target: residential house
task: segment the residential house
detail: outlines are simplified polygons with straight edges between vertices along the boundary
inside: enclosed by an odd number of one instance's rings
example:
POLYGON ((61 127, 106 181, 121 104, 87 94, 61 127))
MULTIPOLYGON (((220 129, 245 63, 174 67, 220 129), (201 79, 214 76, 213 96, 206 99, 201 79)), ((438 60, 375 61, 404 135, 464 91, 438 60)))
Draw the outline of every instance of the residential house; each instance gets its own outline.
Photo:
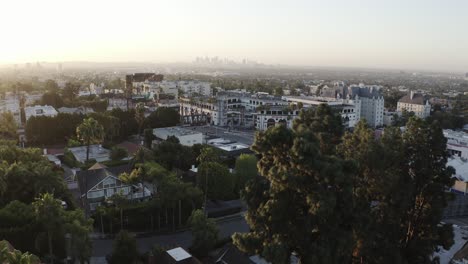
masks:
POLYGON ((77 172, 77 176, 81 202, 83 207, 88 213, 94 211, 97 207, 101 205, 109 198, 115 194, 120 193, 130 200, 141 199, 152 196, 152 187, 139 184, 129 184, 124 182, 119 179, 119 175, 123 173, 131 173, 131 167, 129 164, 113 167, 107 167, 99 163, 97 163, 87 170, 77 172))

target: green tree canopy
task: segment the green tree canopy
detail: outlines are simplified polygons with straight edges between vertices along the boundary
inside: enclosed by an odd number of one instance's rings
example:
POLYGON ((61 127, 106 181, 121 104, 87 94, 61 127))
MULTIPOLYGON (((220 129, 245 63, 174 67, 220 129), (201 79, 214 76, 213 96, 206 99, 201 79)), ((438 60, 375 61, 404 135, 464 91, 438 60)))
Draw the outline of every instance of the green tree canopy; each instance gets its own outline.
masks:
POLYGON ((87 118, 83 120, 83 121, 76 129, 77 136, 86 144, 87 148, 86 156, 86 160, 89 160, 89 146, 94 143, 98 143, 101 142, 104 135, 104 130, 102 125, 98 123, 99 122, 92 118, 87 118))
POLYGON ((199 165, 197 175, 197 184, 199 188, 206 192, 209 199, 220 200, 230 199, 233 198, 235 185, 235 176, 229 172, 228 168, 225 166, 216 162, 204 162, 199 165))
POLYGON ((291 254, 295 254, 301 263, 349 263, 351 259, 352 241, 352 188, 350 174, 351 168, 348 163, 327 154, 333 152, 334 147, 330 142, 340 141, 337 137, 341 132, 341 125, 327 106, 320 106, 317 111, 302 112, 292 130, 282 126, 273 127, 264 132, 258 133, 252 148, 261 157, 258 163, 259 171, 262 177, 248 183, 242 195, 248 206, 248 212, 246 216, 251 232, 233 235, 233 241, 240 250, 255 254, 259 254, 272 263, 289 263, 291 254), (332 141, 325 142, 325 138, 332 141))
POLYGON ((192 214, 189 219, 189 224, 191 228, 193 241, 192 242, 191 250, 195 255, 200 256, 206 256, 214 247, 217 241, 218 235, 218 229, 215 223, 212 219, 208 219, 201 210, 194 210, 192 214))
POLYGON ((13 140, 17 141, 16 140, 18 139, 17 130, 17 124, 12 113, 10 112, 2 112, 0 115, 0 137, 4 139, 13 140))
POLYGON ((146 118, 144 127, 151 128, 169 127, 176 126, 180 121, 180 117, 178 111, 174 110, 173 108, 163 107, 159 107, 146 118))
POLYGON ((124 159, 125 158, 128 156, 128 153, 126 149, 125 148, 116 146, 111 149, 110 158, 115 161, 124 159))
POLYGON ((138 259, 139 255, 137 248, 136 241, 133 235, 123 230, 119 232, 114 240, 113 245, 112 254, 109 261, 112 264, 129 264, 136 263, 138 259))
POLYGON ((380 141, 375 139, 372 131, 365 122, 359 122, 353 133, 347 133, 339 149, 344 158, 354 162, 358 172, 353 178, 353 197, 356 222, 354 226, 355 242, 353 253, 356 263, 430 263, 430 256, 438 244, 447 248, 453 243, 449 226, 439 224, 442 217, 442 211, 446 204, 448 196, 445 190, 451 186, 451 176, 453 172, 451 168, 446 168, 447 156, 445 149, 446 141, 438 124, 429 125, 425 121, 412 117, 407 124, 407 130, 403 133, 396 127, 386 128, 380 141))
POLYGON ((254 155, 246 154, 241 154, 236 160, 235 166, 236 184, 236 190, 238 191, 243 189, 248 181, 253 179, 258 176, 257 163, 257 159, 254 155))

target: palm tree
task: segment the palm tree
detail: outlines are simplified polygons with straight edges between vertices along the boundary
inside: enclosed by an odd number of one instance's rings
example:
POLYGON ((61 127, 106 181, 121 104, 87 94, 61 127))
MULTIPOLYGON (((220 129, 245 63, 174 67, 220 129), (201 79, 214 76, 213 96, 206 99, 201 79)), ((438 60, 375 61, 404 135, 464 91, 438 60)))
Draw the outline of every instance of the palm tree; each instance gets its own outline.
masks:
POLYGON ((39 196, 33 204, 35 211, 36 216, 40 223, 45 227, 47 235, 48 240, 49 256, 52 264, 54 259, 53 254, 53 247, 52 242, 53 234, 59 227, 61 223, 60 222, 61 217, 60 216, 63 209, 60 200, 55 199, 53 195, 49 193, 46 193, 39 196))
POLYGON ((117 193, 113 195, 108 199, 108 202, 114 205, 120 212, 120 221, 121 231, 123 228, 123 211, 124 207, 128 204, 128 201, 126 197, 120 193, 117 193))
POLYGON ((140 102, 140 103, 137 104, 135 108, 135 118, 138 125, 138 136, 142 135, 141 134, 141 130, 145 120, 144 112, 145 114, 145 108, 144 104, 140 102))
POLYGON ((85 143, 87 147, 86 156, 86 161, 90 160, 89 159, 89 148, 92 143, 98 143, 102 141, 104 135, 104 131, 103 126, 98 123, 98 121, 92 118, 85 118, 82 123, 77 127, 76 132, 79 138, 85 143))

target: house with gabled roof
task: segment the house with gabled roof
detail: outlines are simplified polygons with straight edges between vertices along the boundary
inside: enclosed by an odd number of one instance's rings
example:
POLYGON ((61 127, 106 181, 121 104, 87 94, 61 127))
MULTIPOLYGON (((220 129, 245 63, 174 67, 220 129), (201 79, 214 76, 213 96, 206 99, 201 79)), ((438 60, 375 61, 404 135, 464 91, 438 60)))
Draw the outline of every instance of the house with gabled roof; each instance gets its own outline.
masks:
POLYGON ((104 204, 107 199, 118 193, 123 195, 130 200, 142 200, 151 197, 153 193, 152 187, 144 184, 131 184, 123 182, 119 179, 119 175, 123 173, 130 173, 132 169, 131 165, 127 164, 114 167, 108 167, 100 163, 96 163, 87 170, 77 172, 78 185, 80 192, 80 200, 83 207, 87 213, 93 212, 97 207, 104 204))

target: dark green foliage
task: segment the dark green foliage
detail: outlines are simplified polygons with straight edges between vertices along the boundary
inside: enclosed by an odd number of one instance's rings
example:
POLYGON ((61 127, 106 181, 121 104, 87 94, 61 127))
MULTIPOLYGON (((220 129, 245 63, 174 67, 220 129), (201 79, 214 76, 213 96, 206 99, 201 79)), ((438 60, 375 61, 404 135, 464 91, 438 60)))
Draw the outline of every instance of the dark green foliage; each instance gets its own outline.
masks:
POLYGON ((232 199, 234 195, 235 183, 235 176, 229 172, 228 168, 225 166, 216 162, 204 162, 199 165, 197 175, 197 184, 199 188, 206 192, 209 199, 218 200, 227 200, 232 199))
POLYGON ((14 146, 0 145, 0 159, 3 161, 0 164, 0 180, 3 179, 6 186, 4 191, 0 193, 0 206, 6 204, 10 201, 17 200, 26 203, 31 203, 40 193, 49 192, 54 193, 57 198, 68 199, 68 192, 61 176, 61 172, 55 168, 43 157, 40 149, 21 149, 14 146))
POLYGON ((126 231, 120 231, 114 240, 112 254, 109 260, 109 263, 114 264, 131 264, 136 262, 139 256, 136 243, 134 236, 130 234, 126 231))
POLYGON ((404 108, 400 116, 396 114, 394 115, 394 119, 392 125, 394 126, 401 127, 406 125, 410 118, 415 116, 414 112, 409 112, 405 109, 404 108))
POLYGON ((353 134, 346 134, 340 149, 344 157, 355 162, 358 172, 353 181, 354 190, 353 194, 356 223, 354 227, 355 231, 355 247, 353 253, 355 263, 390 263, 430 263, 430 256, 438 244, 448 248, 453 241, 451 227, 446 225, 440 225, 443 210, 448 199, 448 194, 444 191, 452 185, 451 176, 454 170, 445 167, 447 161, 446 142, 441 129, 436 124, 430 125, 420 119, 412 117, 407 124, 407 130, 402 134, 398 128, 387 128, 380 140, 374 140, 373 131, 362 121, 358 124, 353 134))
POLYGON ((153 150, 155 161, 160 164, 164 166, 166 169, 171 170, 174 168, 178 168, 182 170, 188 170, 195 161, 195 157, 191 148, 186 146, 182 146, 175 137, 177 141, 171 140, 170 136, 168 139, 156 145, 153 150))
POLYGON ((189 220, 189 224, 191 228, 193 239, 191 249, 194 255, 199 256, 206 256, 214 247, 217 241, 218 235, 218 230, 214 220, 207 218, 201 210, 194 210, 189 220))
POLYGON ((465 118, 457 114, 452 112, 436 111, 435 110, 427 119, 428 123, 432 123, 437 121, 443 129, 461 129, 466 123, 465 118))
POLYGON ((351 259, 352 245, 352 222, 353 216, 352 203, 351 165, 327 154, 335 152, 333 142, 338 142, 342 130, 340 120, 335 118, 328 106, 321 106, 315 111, 302 112, 291 131, 283 126, 272 127, 265 132, 258 133, 252 149, 261 156, 258 166, 261 177, 256 178, 248 183, 242 195, 248 206, 247 221, 252 231, 248 233, 233 235, 233 241, 241 250, 254 254, 259 254, 272 263, 289 263, 290 256, 294 251, 301 263, 349 263, 351 259))
POLYGON ((65 85, 64 89, 62 91, 62 97, 69 102, 73 102, 77 95, 78 95, 80 86, 79 85, 79 84, 67 82, 65 85))
POLYGON ((59 89, 58 85, 55 80, 47 79, 49 80, 46 80, 44 87, 47 92, 52 93, 56 93, 59 89))
POLYGON ((151 129, 145 129, 144 132, 144 143, 146 148, 151 149, 152 145, 152 141, 156 139, 156 138, 153 133, 153 130, 151 129))
POLYGON ((330 155, 334 154, 336 145, 339 143, 343 134, 343 126, 341 121, 341 117, 325 104, 321 104, 315 109, 304 110, 300 112, 299 118, 295 120, 293 130, 308 129, 312 131, 319 142, 320 150, 323 154, 330 155))
POLYGON ((60 113, 55 117, 40 116, 36 117, 30 117, 26 123, 25 132, 28 143, 36 146, 43 145, 50 145, 58 143, 64 143, 67 139, 71 138, 75 135, 76 127, 83 121, 83 116, 75 114, 68 114, 60 113))
POLYGON ((128 155, 128 153, 126 149, 121 147, 116 146, 111 149, 110 157, 112 161, 122 160, 122 159, 127 157, 128 155))
POLYGON ((11 112, 4 112, 0 114, 0 137, 1 139, 12 140, 16 141, 18 139, 17 130, 17 125, 13 115, 11 112))
POLYGON ((106 111, 108 106, 108 101, 104 99, 102 100, 96 98, 92 100, 81 101, 78 103, 82 106, 91 108, 96 112, 101 113, 106 111))
POLYGON ((169 127, 176 126, 180 121, 180 117, 178 111, 177 111, 172 108, 163 107, 159 107, 146 118, 145 121, 144 127, 148 128, 152 128, 169 127))
POLYGON ((135 112, 133 109, 128 111, 125 111, 118 108, 116 108, 111 111, 110 110, 110 115, 116 117, 119 121, 119 131, 118 136, 119 134, 119 140, 123 140, 132 135, 136 134, 138 131, 138 125, 135 119, 135 112))
POLYGON ((115 117, 106 112, 107 113, 91 113, 87 116, 93 118, 103 127, 104 131, 104 143, 114 143, 118 142, 120 137, 119 132, 120 126, 118 118, 115 117))
POLYGON ((42 105, 50 105, 54 107, 55 108, 59 108, 63 106, 64 104, 64 103, 60 95, 56 92, 47 92, 42 95, 41 102, 42 105))
POLYGON ((205 145, 204 144, 202 149, 201 147, 200 154, 197 156, 196 161, 200 164, 204 162, 220 162, 221 160, 221 151, 211 146, 205 145))
POLYGON ((236 160, 235 166, 236 186, 236 192, 244 189, 244 188, 246 184, 249 180, 253 180, 258 175, 257 166, 257 158, 253 155, 245 154, 241 154, 236 160))

